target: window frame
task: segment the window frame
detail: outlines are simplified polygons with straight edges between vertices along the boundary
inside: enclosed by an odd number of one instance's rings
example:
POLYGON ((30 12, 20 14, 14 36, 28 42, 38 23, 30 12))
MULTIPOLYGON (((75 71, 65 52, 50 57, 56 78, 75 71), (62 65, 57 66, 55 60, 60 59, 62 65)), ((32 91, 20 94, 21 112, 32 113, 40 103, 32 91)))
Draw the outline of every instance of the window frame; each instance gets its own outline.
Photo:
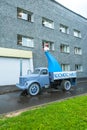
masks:
POLYGON ((34 22, 34 16, 32 12, 25 10, 21 8, 17 7, 17 18, 20 19, 30 22, 34 22), (26 15, 26 18, 23 17, 23 15, 26 15))
POLYGON ((70 52, 70 46, 67 44, 60 44, 60 51, 61 53, 65 53, 69 54, 70 52))
POLYGON ((48 73, 47 69, 43 69, 42 71, 41 69, 40 75, 48 75, 48 73))
POLYGON ((83 68, 82 64, 75 64, 75 71, 79 72, 83 72, 83 68), (79 68, 80 68, 80 69, 79 70, 79 68))
POLYGON ((79 47, 74 47, 74 54, 77 55, 82 55, 82 49, 79 47))
POLYGON ((54 42, 43 40, 42 41, 42 46, 44 50, 44 47, 48 47, 50 49, 48 50, 54 51, 55 50, 54 46, 54 42))
POLYGON ((60 25, 60 29, 59 27, 60 32, 67 34, 69 34, 69 27, 65 25, 61 24, 60 25))
POLYGON ((62 62, 61 67, 63 71, 70 71, 70 64, 63 64, 62 62))
POLYGON ((17 37, 17 45, 20 45, 24 47, 34 48, 34 39, 30 37, 28 37, 18 34, 17 37), (23 44, 23 39, 25 39, 26 45, 24 42, 23 44), (31 43, 27 43, 29 42, 26 40, 31 40, 31 43), (30 46, 30 44, 31 44, 31 45, 30 46))
POLYGON ((78 30, 74 29, 73 32, 74 37, 79 38, 83 37, 81 36, 81 32, 78 30))
POLYGON ((42 17, 42 25, 45 27, 52 29, 54 29, 54 22, 52 20, 42 17), (48 25, 47 26, 47 24, 48 24, 48 25))

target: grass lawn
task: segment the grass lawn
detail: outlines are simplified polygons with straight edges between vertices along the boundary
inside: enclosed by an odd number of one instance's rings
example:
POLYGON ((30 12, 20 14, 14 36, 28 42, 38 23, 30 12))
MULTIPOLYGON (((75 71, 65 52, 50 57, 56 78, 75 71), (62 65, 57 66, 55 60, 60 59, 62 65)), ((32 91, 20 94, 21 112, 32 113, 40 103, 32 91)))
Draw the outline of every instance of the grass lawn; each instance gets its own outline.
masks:
POLYGON ((0 130, 87 130, 87 97, 85 94, 84 96, 80 96, 64 100, 64 101, 52 103, 48 105, 46 105, 42 107, 37 108, 33 110, 31 110, 24 112, 19 115, 15 117, 10 117, 8 118, 4 116, 0 116, 0 130))

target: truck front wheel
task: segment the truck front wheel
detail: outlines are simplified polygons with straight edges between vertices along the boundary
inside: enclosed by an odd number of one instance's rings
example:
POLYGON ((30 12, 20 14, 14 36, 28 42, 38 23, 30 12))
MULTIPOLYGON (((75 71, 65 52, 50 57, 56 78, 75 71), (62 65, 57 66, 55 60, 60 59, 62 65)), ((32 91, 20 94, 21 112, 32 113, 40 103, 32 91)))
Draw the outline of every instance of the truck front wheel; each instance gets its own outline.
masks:
POLYGON ((70 90, 71 86, 71 82, 67 80, 63 80, 65 81, 62 81, 61 85, 62 89, 67 91, 70 90))
POLYGON ((37 95, 40 91, 40 87, 37 83, 33 83, 29 86, 28 91, 28 93, 32 96, 33 96, 37 95))

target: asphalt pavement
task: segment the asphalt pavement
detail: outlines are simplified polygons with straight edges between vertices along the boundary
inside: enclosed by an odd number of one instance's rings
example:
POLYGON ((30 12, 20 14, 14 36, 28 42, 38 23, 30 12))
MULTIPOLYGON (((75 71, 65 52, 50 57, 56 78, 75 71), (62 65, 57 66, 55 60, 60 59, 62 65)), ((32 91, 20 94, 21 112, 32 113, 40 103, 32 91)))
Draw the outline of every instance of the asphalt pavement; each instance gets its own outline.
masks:
POLYGON ((35 107, 42 104, 46 104, 47 103, 56 101, 68 98, 79 95, 83 94, 87 94, 87 79, 79 79, 81 80, 77 80, 77 83, 76 87, 73 88, 69 91, 54 90, 44 91, 40 94, 36 96, 25 95, 27 96, 21 95, 22 90, 21 92, 20 89, 18 89, 15 85, 7 86, 0 86, 0 105, 1 103, 0 108, 0 114, 7 113, 15 111, 22 109, 28 108, 29 109, 33 107, 35 107))

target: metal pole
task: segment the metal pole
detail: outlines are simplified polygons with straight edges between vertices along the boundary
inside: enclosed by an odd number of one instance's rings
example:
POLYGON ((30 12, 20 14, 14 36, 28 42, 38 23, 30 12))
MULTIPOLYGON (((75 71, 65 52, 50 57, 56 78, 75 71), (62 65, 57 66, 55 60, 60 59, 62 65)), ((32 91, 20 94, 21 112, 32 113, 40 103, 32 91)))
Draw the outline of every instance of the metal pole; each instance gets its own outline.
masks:
POLYGON ((20 76, 22 76, 22 59, 20 59, 20 76))

